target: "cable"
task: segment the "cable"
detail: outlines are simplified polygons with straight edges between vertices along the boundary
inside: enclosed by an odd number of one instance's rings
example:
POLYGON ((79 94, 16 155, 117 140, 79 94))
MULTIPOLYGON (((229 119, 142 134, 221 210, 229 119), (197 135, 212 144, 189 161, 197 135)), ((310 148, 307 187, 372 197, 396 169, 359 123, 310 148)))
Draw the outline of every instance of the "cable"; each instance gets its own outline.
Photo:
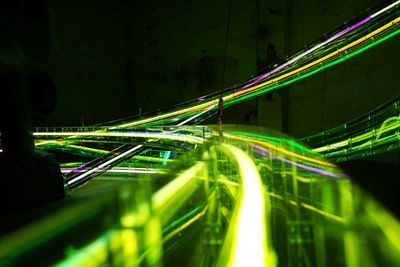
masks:
POLYGON ((222 82, 222 86, 225 86, 225 81, 226 67, 227 53, 229 38, 230 24, 231 16, 231 12, 232 0, 229 0, 228 5, 228 12, 226 30, 225 39, 224 52, 223 65, 222 82))

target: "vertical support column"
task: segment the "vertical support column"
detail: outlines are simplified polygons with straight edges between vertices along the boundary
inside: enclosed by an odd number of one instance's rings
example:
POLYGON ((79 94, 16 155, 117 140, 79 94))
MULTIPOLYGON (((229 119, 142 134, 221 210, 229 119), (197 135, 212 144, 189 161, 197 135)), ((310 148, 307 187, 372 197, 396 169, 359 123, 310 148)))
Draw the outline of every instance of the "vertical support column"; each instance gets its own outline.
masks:
MULTIPOLYGON (((60 199, 64 196, 64 188, 63 179, 58 164, 51 159, 35 152, 31 118, 32 114, 30 91, 38 81, 28 79, 42 70, 48 61, 50 52, 50 36, 47 4, 47 0, 35 1, 8 1, 0 1, 0 83, 2 87, 0 91, 0 126, 3 154, 0 161, 0 175, 2 182, 0 189, 0 211, 7 213, 29 208, 60 199)), ((41 83, 38 87, 46 87, 41 83)))
MULTIPOLYGON (((258 0, 257 3, 258 7, 257 18, 257 70, 264 73, 276 67, 274 64, 278 63, 279 59, 285 54, 284 48, 286 17, 284 14, 285 6, 283 1, 278 1, 258 0)), ((265 126, 279 130, 282 130, 282 112, 283 110, 282 97, 280 93, 270 93, 258 98, 257 109, 257 120, 259 125, 265 126)))
MULTIPOLYGON (((292 10, 292 0, 284 0, 284 18, 285 16, 284 25, 284 34, 283 51, 284 55, 288 55, 291 51, 291 38, 290 34, 292 25, 292 21, 291 18, 293 13, 292 10)), ((280 93, 282 100, 281 112, 282 124, 281 122, 282 128, 282 132, 289 133, 290 129, 289 121, 290 117, 290 86, 281 89, 280 93)))

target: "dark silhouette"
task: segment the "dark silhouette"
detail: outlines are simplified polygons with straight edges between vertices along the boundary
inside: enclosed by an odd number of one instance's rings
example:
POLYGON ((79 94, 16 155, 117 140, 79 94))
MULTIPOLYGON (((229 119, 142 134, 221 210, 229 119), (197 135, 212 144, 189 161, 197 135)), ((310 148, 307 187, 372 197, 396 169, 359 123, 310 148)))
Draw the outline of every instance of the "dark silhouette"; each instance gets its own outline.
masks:
POLYGON ((2 152, 0 162, 0 209, 4 214, 28 208, 59 199, 64 197, 63 179, 58 165, 50 156, 35 151, 34 141, 31 118, 33 105, 37 111, 51 112, 54 105, 55 88, 51 78, 45 71, 45 66, 49 58, 50 50, 49 24, 47 18, 47 6, 45 1, 21 0, 2 0, 0 4, 0 122, 2 152), (33 95, 31 103, 31 91, 33 95))

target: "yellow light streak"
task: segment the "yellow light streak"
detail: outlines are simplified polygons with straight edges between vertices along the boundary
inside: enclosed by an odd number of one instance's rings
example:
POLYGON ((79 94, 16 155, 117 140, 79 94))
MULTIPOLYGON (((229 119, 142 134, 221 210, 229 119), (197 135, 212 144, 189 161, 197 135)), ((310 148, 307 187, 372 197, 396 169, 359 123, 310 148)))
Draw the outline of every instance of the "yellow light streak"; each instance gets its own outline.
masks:
MULTIPOLYGON (((300 202, 299 204, 306 209, 313 211, 325 217, 338 222, 341 223, 345 223, 346 221, 344 218, 330 213, 317 208, 316 207, 306 203, 300 202)), ((277 194, 273 192, 268 192, 268 195, 272 197, 277 198, 281 200, 284 200, 284 197, 281 195, 277 194)), ((298 204, 297 202, 293 200, 289 200, 288 203, 292 204, 290 205, 298 206, 298 204)))
MULTIPOLYGON (((364 140, 372 138, 375 136, 375 140, 378 140, 381 136, 381 135, 391 131, 400 127, 400 117, 394 116, 396 117, 391 117, 385 120, 382 124, 379 130, 373 129, 368 132, 355 137, 351 137, 345 140, 313 149, 313 151, 320 153, 323 152, 344 147, 350 144, 355 144, 364 140)), ((367 146, 371 144, 372 140, 368 141, 363 144, 356 146, 360 148, 367 146)))
POLYGON ((197 214, 192 218, 177 228, 172 231, 167 235, 163 238, 163 242, 167 242, 168 241, 174 236, 186 228, 199 219, 204 215, 207 210, 207 205, 201 212, 197 214))
POLYGON ((230 157, 235 159, 238 164, 239 174, 242 179, 241 188, 241 195, 236 205, 239 205, 235 209, 235 216, 230 223, 233 230, 232 251, 228 256, 229 257, 226 266, 276 266, 276 256, 272 248, 267 245, 268 236, 266 228, 268 228, 266 214, 266 200, 264 199, 263 186, 256 166, 249 156, 240 149, 230 145, 222 144, 222 152, 230 157))
POLYGON ((400 235, 399 237, 400 229, 400 225, 398 221, 390 214, 384 209, 377 204, 371 201, 367 201, 365 210, 367 214, 371 219, 371 221, 375 222, 379 228, 380 228, 384 235, 398 253, 400 253, 400 235))
POLYGON ((153 117, 133 122, 120 125, 111 127, 109 128, 110 130, 119 129, 136 126, 147 123, 168 118, 170 117, 177 116, 182 114, 194 112, 204 108, 210 108, 210 110, 213 106, 217 106, 219 101, 218 99, 208 102, 195 106, 176 111, 169 113, 167 113, 153 117))
POLYGON ((248 142, 256 143, 271 150, 277 151, 284 155, 296 158, 310 162, 317 163, 317 164, 332 167, 336 167, 336 165, 320 160, 301 155, 291 151, 287 150, 286 149, 270 143, 256 139, 252 138, 245 137, 237 135, 235 135, 224 133, 224 136, 229 138, 236 139, 248 142))
POLYGON ((47 144, 52 144, 70 148, 74 149, 79 150, 87 151, 102 154, 108 154, 110 151, 99 149, 83 146, 78 145, 70 144, 72 142, 68 141, 60 141, 56 140, 50 141, 50 140, 48 141, 35 143, 36 146, 39 146, 47 144))
POLYGON ((199 174, 203 171, 206 166, 204 162, 199 162, 194 165, 185 171, 169 183, 153 194, 152 201, 154 210, 160 218, 162 224, 170 219, 170 218, 181 205, 195 190, 199 186, 201 179, 198 178, 199 174))
POLYGON ((175 134, 155 133, 130 132, 125 133, 115 132, 35 132, 33 136, 75 136, 80 137, 84 136, 91 137, 89 136, 98 137, 121 137, 144 138, 150 138, 163 139, 180 141, 200 144, 204 142, 203 138, 198 137, 194 136, 179 135, 175 134))
POLYGON ((238 92, 234 93, 234 97, 244 94, 248 92, 265 86, 276 82, 304 70, 321 63, 326 60, 341 53, 354 46, 370 38, 387 29, 400 21, 400 17, 399 17, 379 28, 366 35, 347 45, 321 58, 303 66, 290 72, 284 74, 276 78, 267 81, 249 88, 238 92))
MULTIPOLYGON (((350 48, 372 37, 393 26, 400 21, 400 16, 390 22, 349 44, 321 58, 303 66, 270 80, 268 80, 260 84, 252 86, 244 90, 239 91, 223 97, 222 100, 225 101, 231 100, 239 96, 274 83, 278 82, 283 79, 296 74, 304 70, 314 66, 320 64, 324 61, 336 56, 350 48)), ((143 124, 149 123, 155 121, 165 119, 176 116, 197 111, 203 109, 208 108, 212 108, 218 105, 219 99, 215 99, 208 102, 198 105, 168 113, 163 114, 145 119, 140 120, 111 127, 108 129, 118 129, 136 126, 143 124)))

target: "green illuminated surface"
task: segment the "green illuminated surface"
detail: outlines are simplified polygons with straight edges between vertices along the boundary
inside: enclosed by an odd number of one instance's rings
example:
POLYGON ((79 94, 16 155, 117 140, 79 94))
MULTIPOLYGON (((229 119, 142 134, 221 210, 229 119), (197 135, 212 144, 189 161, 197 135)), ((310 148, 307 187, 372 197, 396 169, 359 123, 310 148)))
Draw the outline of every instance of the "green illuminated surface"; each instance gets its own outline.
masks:
MULTIPOLYGON (((293 140, 261 128, 247 128, 236 126, 224 126, 225 134, 221 137, 209 127, 197 132, 198 127, 193 128, 192 134, 208 133, 205 143, 193 147, 191 141, 186 153, 179 152, 177 157, 165 159, 174 153, 174 149, 164 150, 149 148, 132 157, 127 157, 107 172, 91 180, 82 187, 72 188, 70 196, 57 212, 38 218, 35 222, 0 238, 0 257, 5 265, 22 264, 33 261, 31 251, 38 253, 42 264, 60 266, 134 266, 138 265, 163 266, 176 266, 177 262, 186 266, 274 266, 399 266, 400 258, 399 222, 382 207, 348 180, 337 167, 293 140), (146 163, 154 173, 136 173, 131 171, 141 170, 146 163), (54 241, 62 245, 51 248, 53 257, 48 256, 49 247, 45 245, 54 241), (158 172, 154 166, 162 167, 164 171, 158 172), (160 159, 148 161, 147 157, 160 159)), ((170 136, 149 142, 156 147, 158 143, 173 147, 178 151, 187 144, 186 139, 177 141, 170 136)), ((71 154, 71 164, 65 163, 64 168, 78 166, 75 154, 71 154)), ((104 143, 100 142, 96 149, 100 149, 104 143)), ((169 134, 176 134, 178 127, 169 134)), ((60 142, 52 145, 65 146, 60 142)))
POLYGON ((400 148, 400 98, 398 97, 390 102, 375 109, 370 112, 351 121, 328 130, 306 138, 302 140, 314 147, 313 150, 324 155, 324 157, 340 162, 369 156, 382 153, 400 148))

